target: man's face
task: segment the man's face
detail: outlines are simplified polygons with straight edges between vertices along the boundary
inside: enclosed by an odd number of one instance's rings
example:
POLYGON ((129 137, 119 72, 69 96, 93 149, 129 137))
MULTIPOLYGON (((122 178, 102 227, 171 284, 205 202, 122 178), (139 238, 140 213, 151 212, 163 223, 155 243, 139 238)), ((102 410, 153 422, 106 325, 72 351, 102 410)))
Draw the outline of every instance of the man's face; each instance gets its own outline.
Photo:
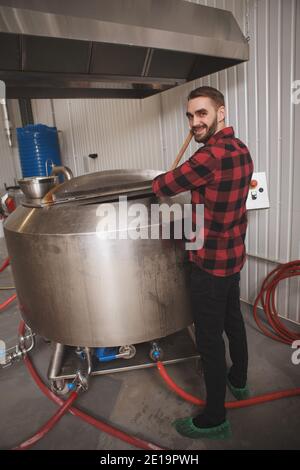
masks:
POLYGON ((219 107, 217 111, 214 104, 210 98, 206 97, 197 97, 188 101, 186 114, 188 118, 190 128, 193 132, 195 141, 199 143, 205 143, 214 134, 224 127, 224 115, 225 111, 223 106, 219 107))

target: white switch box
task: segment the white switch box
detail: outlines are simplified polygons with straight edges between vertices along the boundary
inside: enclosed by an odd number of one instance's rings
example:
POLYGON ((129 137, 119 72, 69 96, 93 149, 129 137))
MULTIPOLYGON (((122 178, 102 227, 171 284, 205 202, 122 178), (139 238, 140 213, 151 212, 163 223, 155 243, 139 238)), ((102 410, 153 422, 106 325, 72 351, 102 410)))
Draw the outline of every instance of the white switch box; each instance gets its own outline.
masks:
POLYGON ((246 209, 248 210, 268 208, 270 207, 269 202, 267 187, 266 176, 265 172, 256 172, 258 173, 253 173, 252 178, 250 184, 249 191, 246 203, 246 209))

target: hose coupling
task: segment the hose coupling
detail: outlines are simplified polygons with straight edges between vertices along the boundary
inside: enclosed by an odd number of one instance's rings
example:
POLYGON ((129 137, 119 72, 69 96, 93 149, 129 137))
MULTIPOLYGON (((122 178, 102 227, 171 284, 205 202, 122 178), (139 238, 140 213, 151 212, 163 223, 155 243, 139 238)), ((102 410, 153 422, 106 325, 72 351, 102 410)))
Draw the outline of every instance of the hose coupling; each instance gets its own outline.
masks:
POLYGON ((74 391, 74 389, 79 392, 80 391, 86 392, 88 389, 88 376, 83 373, 81 372, 83 371, 78 370, 75 377, 73 382, 69 384, 68 385, 68 386, 71 392, 72 388, 74 391))
POLYGON ((25 357, 27 353, 29 353, 33 348, 35 344, 35 335, 30 328, 26 326, 27 331, 25 335, 21 334, 18 339, 18 344, 12 348, 12 352, 6 352, 5 359, 2 364, 1 364, 3 368, 11 366, 15 362, 17 362, 25 357))

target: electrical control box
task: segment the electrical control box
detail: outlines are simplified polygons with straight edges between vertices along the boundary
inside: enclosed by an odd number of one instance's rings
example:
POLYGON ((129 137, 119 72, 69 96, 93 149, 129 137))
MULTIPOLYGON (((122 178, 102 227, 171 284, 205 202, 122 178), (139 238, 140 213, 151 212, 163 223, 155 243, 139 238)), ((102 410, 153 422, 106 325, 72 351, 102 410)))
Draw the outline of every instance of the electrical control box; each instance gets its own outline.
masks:
POLYGON ((253 173, 249 189, 248 197, 246 202, 246 206, 247 210, 270 208, 267 187, 266 176, 265 172, 256 172, 258 173, 253 173))

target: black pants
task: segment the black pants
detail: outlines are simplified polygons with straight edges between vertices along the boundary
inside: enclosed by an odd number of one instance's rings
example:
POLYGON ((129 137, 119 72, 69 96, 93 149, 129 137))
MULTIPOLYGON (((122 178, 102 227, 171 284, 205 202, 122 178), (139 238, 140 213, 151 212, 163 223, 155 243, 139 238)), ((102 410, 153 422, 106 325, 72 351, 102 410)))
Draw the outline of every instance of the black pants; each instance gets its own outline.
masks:
POLYGON ((224 330, 229 340, 229 349, 232 366, 229 372, 230 382, 236 387, 241 388, 246 385, 247 377, 248 358, 247 341, 245 327, 240 308, 240 272, 226 277, 213 276, 192 263, 191 280, 191 296, 196 335, 197 347, 202 359, 207 396, 204 412, 205 417, 213 424, 217 425, 225 420, 226 414, 224 405, 226 389, 226 375, 225 346, 223 338, 224 330))

